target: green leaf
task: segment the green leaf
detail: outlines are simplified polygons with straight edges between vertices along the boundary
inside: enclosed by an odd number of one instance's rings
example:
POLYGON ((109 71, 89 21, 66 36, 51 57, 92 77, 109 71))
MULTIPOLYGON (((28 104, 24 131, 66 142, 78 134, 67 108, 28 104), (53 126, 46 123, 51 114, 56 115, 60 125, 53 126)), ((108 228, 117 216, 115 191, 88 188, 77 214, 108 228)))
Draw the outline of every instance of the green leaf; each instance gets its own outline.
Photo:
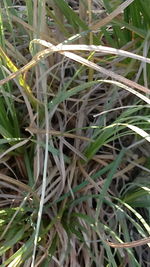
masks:
POLYGON ((20 240, 22 239, 24 233, 24 229, 22 226, 22 229, 21 229, 12 236, 14 236, 11 240, 4 242, 3 243, 3 244, 0 248, 0 254, 2 257, 3 253, 4 253, 9 249, 20 240))

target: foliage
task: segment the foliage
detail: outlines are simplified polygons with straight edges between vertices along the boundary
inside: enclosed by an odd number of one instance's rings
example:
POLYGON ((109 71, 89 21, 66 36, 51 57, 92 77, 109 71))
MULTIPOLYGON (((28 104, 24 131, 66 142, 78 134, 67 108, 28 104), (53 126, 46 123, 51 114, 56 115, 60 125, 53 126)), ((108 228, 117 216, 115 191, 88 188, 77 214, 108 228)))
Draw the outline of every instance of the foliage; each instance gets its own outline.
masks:
POLYGON ((0 223, 0 245, 1 266, 114 266, 147 266, 150 240, 149 213, 150 209, 149 170, 149 144, 150 140, 149 91, 150 80, 149 71, 149 31, 150 21, 147 7, 150 1, 143 0, 110 1, 73 0, 35 1, 18 1, 2 0, 0 6, 0 158, 1 168, 0 172, 1 198, 0 223))

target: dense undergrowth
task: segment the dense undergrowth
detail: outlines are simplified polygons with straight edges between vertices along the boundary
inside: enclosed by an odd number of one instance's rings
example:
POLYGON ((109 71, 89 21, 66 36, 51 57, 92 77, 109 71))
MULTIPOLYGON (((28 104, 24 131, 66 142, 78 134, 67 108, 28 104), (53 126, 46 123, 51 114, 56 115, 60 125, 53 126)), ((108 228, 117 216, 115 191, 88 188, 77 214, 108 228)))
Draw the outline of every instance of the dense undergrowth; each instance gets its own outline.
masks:
POLYGON ((64 266, 68 267, 87 266, 126 266, 149 266, 150 258, 150 228, 149 224, 150 202, 150 144, 150 118, 149 113, 150 101, 149 97, 150 77, 149 55, 150 33, 149 0, 110 0, 69 0, 33 0, 20 1, 14 0, 1 0, 0 7, 0 191, 0 246, 1 266, 43 266, 64 266))

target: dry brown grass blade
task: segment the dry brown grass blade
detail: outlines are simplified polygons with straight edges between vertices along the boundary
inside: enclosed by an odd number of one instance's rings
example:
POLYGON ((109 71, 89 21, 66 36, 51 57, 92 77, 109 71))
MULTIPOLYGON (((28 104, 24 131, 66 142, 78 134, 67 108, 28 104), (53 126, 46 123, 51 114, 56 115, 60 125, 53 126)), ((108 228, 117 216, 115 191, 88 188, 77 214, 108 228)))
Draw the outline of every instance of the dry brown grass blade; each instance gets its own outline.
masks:
POLYGON ((100 193, 101 193, 101 189, 98 185, 89 175, 85 170, 79 161, 78 164, 80 170, 83 175, 95 189, 100 193))
MULTIPOLYGON (((58 52, 63 55, 77 62, 95 70, 96 70, 104 75, 106 75, 122 83, 131 87, 133 87, 145 93, 150 94, 150 90, 149 89, 130 80, 100 66, 80 56, 70 52, 63 51, 65 48, 66 47, 61 44, 55 46, 43 40, 35 39, 33 42, 41 44, 41 45, 49 47, 49 48, 36 54, 30 62, 23 67, 18 71, 14 73, 13 73, 6 78, 0 81, 0 85, 2 85, 19 75, 28 70, 32 67, 36 65, 40 60, 46 57, 55 52, 58 52)), ((68 45, 67 48, 68 49, 69 49, 68 45)), ((71 47, 70 45, 70 49, 71 51, 71 47)))
POLYGON ((12 177, 5 175, 1 173, 0 174, 0 180, 2 180, 6 182, 10 183, 22 188, 24 190, 32 194, 39 203, 39 198, 37 194, 31 189, 31 187, 23 183, 22 182, 12 178, 12 177))
POLYGON ((144 157, 140 157, 140 158, 134 161, 128 165, 122 170, 118 171, 113 177, 114 178, 120 177, 126 173, 130 171, 134 168, 135 168, 135 164, 144 164, 146 160, 146 158, 144 157))
POLYGON ((103 26, 107 24, 113 19, 117 16, 122 12, 123 12, 123 10, 131 4, 134 0, 127 0, 123 3, 116 9, 105 18, 91 26, 91 30, 94 31, 103 26))
MULTIPOLYGON (((56 136, 62 136, 75 139, 76 138, 87 141, 94 142, 92 139, 82 136, 80 136, 73 134, 69 133, 65 133, 58 131, 53 130, 49 130, 48 133, 48 134, 56 136)), ((28 128, 24 129, 32 134, 46 134, 46 130, 38 129, 39 128, 26 127, 28 128)))
POLYGON ((107 241, 105 241, 108 245, 114 248, 133 248, 135 247, 144 245, 149 243, 150 241, 150 237, 146 237, 148 238, 144 238, 136 241, 123 243, 118 244, 120 243, 115 243, 107 241))
POLYGON ((41 52, 37 53, 35 57, 33 57, 33 59, 28 63, 17 71, 11 74, 7 77, 6 78, 1 80, 0 83, 0 85, 2 85, 11 80, 15 78, 23 73, 27 71, 31 68, 35 66, 44 56, 45 58, 48 53, 49 55, 51 50, 50 49, 46 49, 44 50, 44 54, 43 56, 43 51, 39 51, 41 52))
POLYGON ((27 143, 29 142, 30 138, 24 140, 20 142, 19 142, 16 144, 10 147, 6 150, 0 155, 0 160, 6 155, 10 153, 12 151, 18 148, 23 146, 27 143))
MULTIPOLYGON (((127 51, 122 49, 118 49, 106 46, 98 45, 99 46, 93 45, 85 45, 81 44, 79 45, 75 44, 67 45, 59 44, 59 45, 54 48, 54 47, 51 49, 56 49, 56 52, 58 49, 58 52, 65 51, 83 51, 98 52, 108 54, 114 54, 120 56, 132 58, 143 62, 148 63, 150 64, 150 58, 143 56, 130 52, 127 51)), ((42 40, 40 42, 44 44, 48 47, 51 48, 51 42, 49 47, 49 42, 43 41, 43 43, 42 40)))
POLYGON ((150 90, 147 88, 138 84, 137 83, 130 80, 117 74, 98 65, 94 63, 89 61, 90 60, 85 59, 80 56, 73 54, 75 53, 67 52, 59 52, 62 54, 80 63, 84 65, 92 68, 102 73, 103 74, 108 76, 130 87, 133 87, 145 93, 150 94, 150 90))
POLYGON ((67 147, 75 154, 79 157, 81 158, 85 161, 87 161, 87 159, 78 149, 73 146, 63 138, 63 144, 67 147))
POLYGON ((23 64, 27 64, 28 62, 28 60, 18 51, 20 50, 18 50, 7 40, 5 40, 5 43, 8 48, 7 47, 6 51, 9 57, 10 56, 12 58, 14 58, 20 61, 22 65, 23 64), (9 47, 9 51, 8 49, 9 47))

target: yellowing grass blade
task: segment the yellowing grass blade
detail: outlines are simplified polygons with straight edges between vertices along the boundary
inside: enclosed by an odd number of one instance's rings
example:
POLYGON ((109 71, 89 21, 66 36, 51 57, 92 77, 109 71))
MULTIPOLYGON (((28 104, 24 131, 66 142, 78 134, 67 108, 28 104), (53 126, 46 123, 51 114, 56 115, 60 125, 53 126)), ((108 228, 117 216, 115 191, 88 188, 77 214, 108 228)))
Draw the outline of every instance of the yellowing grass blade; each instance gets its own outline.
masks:
MULTIPOLYGON (((30 101, 34 107, 35 108, 37 108, 37 105, 41 104, 40 103, 34 96, 30 87, 26 82, 25 79, 24 79, 22 74, 20 74, 17 79, 18 79, 20 85, 23 87, 24 91, 28 97, 30 101)), ((11 72, 15 73, 15 72, 19 71, 19 70, 11 60, 6 54, 3 50, 1 46, 0 47, 0 56, 7 66, 11 72)))

